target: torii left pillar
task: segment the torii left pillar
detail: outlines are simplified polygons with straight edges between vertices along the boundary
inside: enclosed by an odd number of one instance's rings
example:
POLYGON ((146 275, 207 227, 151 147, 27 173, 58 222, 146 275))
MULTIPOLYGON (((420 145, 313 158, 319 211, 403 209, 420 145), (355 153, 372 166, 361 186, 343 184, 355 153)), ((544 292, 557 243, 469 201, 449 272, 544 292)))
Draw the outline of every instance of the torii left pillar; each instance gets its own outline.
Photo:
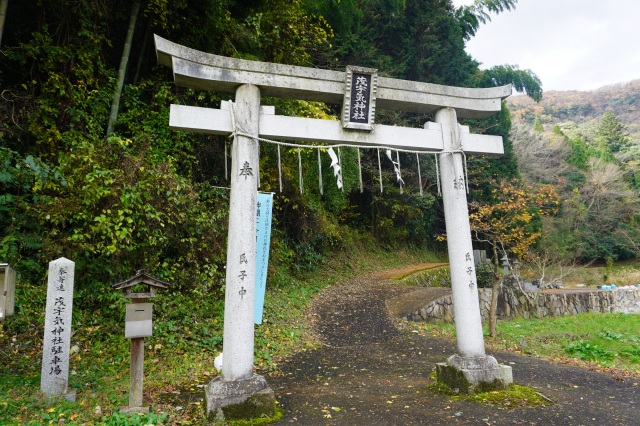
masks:
MULTIPOLYGON (((259 417, 263 415, 271 416, 274 411, 274 393, 263 377, 254 373, 254 314, 255 292, 257 186, 259 169, 259 145, 258 140, 235 134, 232 150, 231 184, 227 257, 222 375, 212 380, 205 388, 207 417, 216 420, 259 417)), ((248 134, 259 135, 260 91, 257 86, 246 84, 238 87, 234 106, 237 127, 248 134)))

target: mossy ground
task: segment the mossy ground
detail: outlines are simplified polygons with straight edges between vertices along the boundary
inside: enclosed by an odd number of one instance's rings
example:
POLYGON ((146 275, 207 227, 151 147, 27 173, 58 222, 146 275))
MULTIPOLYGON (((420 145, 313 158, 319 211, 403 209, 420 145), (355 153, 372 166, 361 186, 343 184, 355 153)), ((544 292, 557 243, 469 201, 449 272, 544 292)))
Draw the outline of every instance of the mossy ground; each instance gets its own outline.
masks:
POLYGON ((440 395, 444 395, 452 401, 464 401, 471 402, 504 408, 511 408, 534 407, 553 405, 553 401, 541 393, 540 390, 516 384, 510 384, 506 389, 484 392, 478 392, 467 394, 457 393, 449 387, 442 383, 435 380, 435 373, 431 375, 432 382, 428 389, 432 392, 440 395))

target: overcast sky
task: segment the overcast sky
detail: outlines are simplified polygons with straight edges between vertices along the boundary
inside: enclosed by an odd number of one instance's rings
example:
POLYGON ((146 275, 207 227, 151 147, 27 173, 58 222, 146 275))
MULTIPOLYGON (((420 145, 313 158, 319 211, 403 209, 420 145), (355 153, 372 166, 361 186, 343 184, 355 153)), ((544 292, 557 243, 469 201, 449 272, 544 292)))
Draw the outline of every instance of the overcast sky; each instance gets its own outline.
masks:
MULTIPOLYGON (((609 84, 640 79, 640 0, 518 0, 515 10, 493 15, 491 22, 482 24, 478 32, 467 44, 467 52, 481 63, 482 69, 505 64, 517 65, 522 69, 530 69, 541 79, 544 91, 557 90, 592 90, 609 84)), ((471 4, 474 0, 453 0, 454 5, 471 4)))

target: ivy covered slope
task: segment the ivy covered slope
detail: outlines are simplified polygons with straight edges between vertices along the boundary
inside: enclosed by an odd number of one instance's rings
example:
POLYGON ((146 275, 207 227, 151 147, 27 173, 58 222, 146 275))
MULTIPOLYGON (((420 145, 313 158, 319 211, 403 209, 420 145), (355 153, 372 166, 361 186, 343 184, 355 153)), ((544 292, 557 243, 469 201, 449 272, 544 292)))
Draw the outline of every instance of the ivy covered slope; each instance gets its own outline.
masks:
MULTIPOLYGON (((175 284, 173 291, 219 294, 223 284, 228 195, 224 164, 226 139, 168 130, 168 110, 171 103, 217 108, 225 95, 175 87, 169 72, 157 65, 152 39, 153 33, 196 49, 221 55, 339 70, 347 64, 376 67, 382 75, 473 88, 520 81, 518 88, 534 96, 541 88, 534 74, 510 66, 483 72, 464 50, 465 42, 490 15, 515 6, 515 0, 477 2, 473 7, 454 8, 450 1, 314 0, 200 0, 156 1, 28 0, 10 1, 3 30, 0 75, 2 90, 0 113, 0 260, 14 265, 25 282, 42 283, 48 262, 62 256, 76 261, 80 308, 97 308, 117 296, 107 287, 140 269, 175 284), (114 103, 117 114, 108 126, 114 103)), ((436 183, 433 161, 427 158, 420 162, 424 195, 419 195, 416 156, 402 156, 404 193, 396 185, 391 164, 383 165, 383 194, 379 189, 377 158, 370 151, 362 154, 364 190, 360 193, 356 151, 343 150, 345 192, 334 187, 328 157, 323 165, 324 195, 319 195, 316 159, 302 151, 303 167, 304 194, 299 193, 297 150, 282 150, 283 192, 278 192, 277 151, 267 144, 261 148, 261 190, 276 192, 271 268, 272 285, 288 274, 315 266, 330 252, 350 249, 353 235, 373 235, 381 245, 439 248, 433 236, 443 229, 439 200, 434 195, 436 183)), ((507 155, 498 160, 470 159, 473 198, 488 199, 497 179, 519 174, 509 139, 510 119, 506 110, 487 120, 469 123, 475 132, 486 131, 504 136, 507 155)), ((263 103, 275 105, 278 114, 335 119, 340 106, 291 100, 263 99, 263 103)), ((431 117, 380 111, 379 122, 419 127, 431 117)))

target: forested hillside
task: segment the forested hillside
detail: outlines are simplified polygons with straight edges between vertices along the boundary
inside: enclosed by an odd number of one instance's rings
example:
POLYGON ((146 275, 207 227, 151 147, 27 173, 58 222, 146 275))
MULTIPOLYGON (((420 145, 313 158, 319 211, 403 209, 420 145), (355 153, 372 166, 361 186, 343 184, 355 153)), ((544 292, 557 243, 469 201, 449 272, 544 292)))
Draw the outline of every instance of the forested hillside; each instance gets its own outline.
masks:
POLYGON ((534 102, 531 98, 524 96, 513 96, 507 100, 511 112, 513 116, 531 123, 538 118, 543 126, 550 129, 556 124, 564 122, 572 122, 578 124, 591 124, 598 121, 606 111, 610 111, 625 125, 633 140, 640 141, 640 79, 606 86, 592 91, 553 91, 545 92, 540 102, 534 102))
POLYGON ((521 96, 513 97, 507 100, 515 122, 511 134, 523 178, 533 183, 543 182, 554 185, 564 201, 558 214, 547 220, 545 247, 564 260, 578 259, 584 262, 594 259, 611 261, 631 257, 638 253, 640 237, 639 229, 640 159, 640 80, 607 86, 594 91, 583 92, 575 91, 545 93, 540 103, 534 103, 521 96))
MULTIPOLYGON (((515 8, 516 0, 476 1, 474 5, 455 9, 450 1, 434 0, 183 0, 177 1, 9 0, 1 42, 0 165, 0 260, 15 265, 23 281, 42 282, 48 261, 64 256, 77 262, 81 306, 94 307, 117 296, 106 287, 143 268, 156 277, 175 283, 173 290, 201 294, 222 290, 226 244, 228 195, 225 168, 227 139, 169 131, 168 114, 170 103, 217 107, 229 96, 176 87, 169 71, 157 65, 152 38, 153 33, 201 51, 248 59, 343 70, 347 64, 377 68, 385 76, 466 87, 485 87, 514 83, 516 89, 538 100, 542 94, 539 81, 533 72, 506 65, 483 71, 465 51, 465 43, 491 15, 515 8)), ((425 158, 420 164, 424 195, 420 195, 418 165, 414 155, 400 155, 405 185, 400 191, 391 163, 383 164, 383 194, 378 179, 378 162, 374 152, 362 152, 363 192, 359 190, 356 151, 342 150, 345 186, 342 192, 332 182, 329 158, 323 159, 324 194, 317 188, 318 172, 312 153, 302 151, 303 172, 304 192, 300 192, 297 149, 282 151, 283 192, 278 189, 277 151, 271 146, 261 146, 261 190, 276 192, 269 284, 278 285, 285 275, 313 267, 335 250, 351 250, 354 239, 372 238, 383 247, 412 246, 438 251, 444 227, 433 162, 425 158)), ((466 122, 474 132, 503 135, 506 154, 500 159, 469 158, 470 196, 476 208, 500 202, 499 187, 520 188, 518 167, 509 137, 511 119, 506 107, 488 120, 466 122)), ((503 240, 505 250, 512 250, 514 236, 522 235, 532 248, 542 236, 542 220, 555 209, 540 209, 538 202, 554 206, 553 195, 540 186, 533 192, 549 196, 523 201, 523 213, 501 227, 501 234, 486 229, 491 241, 503 240)), ((275 105, 277 114, 335 119, 341 106, 280 99, 264 99, 262 103, 275 105)), ((419 127, 432 117, 380 111, 376 122, 419 127)))

